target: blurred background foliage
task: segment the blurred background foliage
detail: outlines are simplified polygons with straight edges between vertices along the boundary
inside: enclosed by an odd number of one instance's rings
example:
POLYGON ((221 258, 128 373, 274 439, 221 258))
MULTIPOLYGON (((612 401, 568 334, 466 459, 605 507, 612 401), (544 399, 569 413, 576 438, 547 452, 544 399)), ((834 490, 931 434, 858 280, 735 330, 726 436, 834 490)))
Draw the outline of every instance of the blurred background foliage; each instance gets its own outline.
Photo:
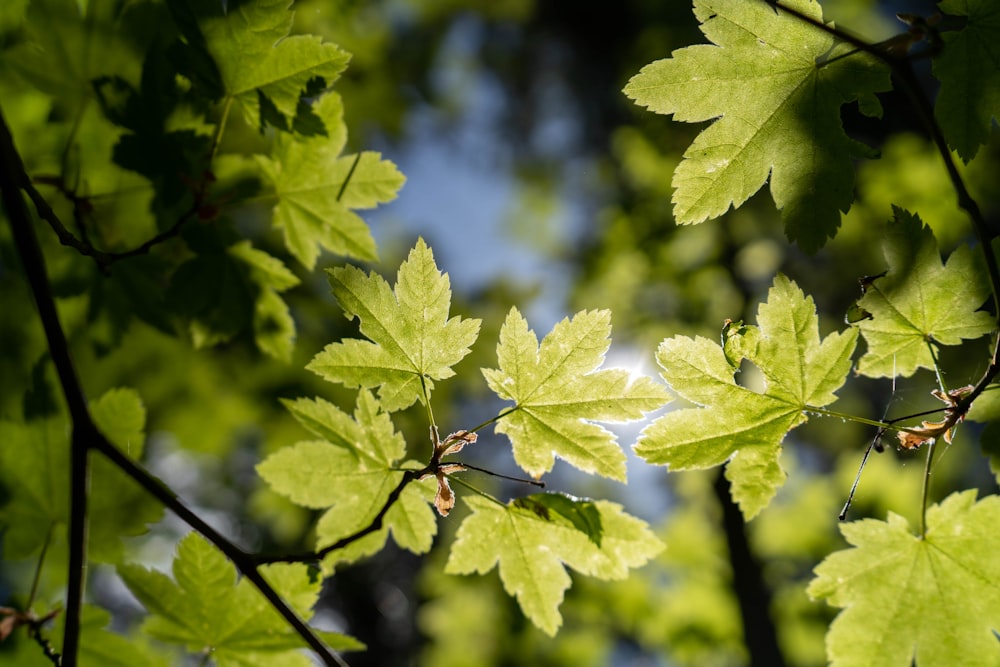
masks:
MULTIPOLYGON (((847 108, 843 116, 850 134, 879 148, 881 159, 858 164, 858 198, 835 240, 813 257, 786 243, 770 198, 759 194, 739 210, 699 226, 677 228, 671 219, 671 172, 699 128, 634 108, 619 91, 642 66, 702 38, 686 2, 531 0, 302 0, 295 3, 294 32, 319 34, 353 54, 350 66, 334 88, 344 98, 349 150, 377 149, 410 179, 396 202, 364 215, 378 242, 381 261, 372 267, 390 276, 417 235, 423 235, 452 279, 458 315, 483 318, 483 335, 453 380, 439 384, 434 396, 437 420, 451 431, 482 422, 496 413, 478 369, 494 365, 496 333, 510 304, 526 310, 538 333, 579 308, 612 308, 615 328, 610 362, 652 374, 655 345, 672 334, 718 336, 725 319, 751 321, 775 273, 785 272, 816 300, 824 334, 845 327, 844 314, 859 294, 857 278, 884 270, 878 239, 893 203, 920 213, 947 252, 972 238, 932 146, 918 131, 904 97, 884 95, 885 117, 876 123, 847 108)), ((312 515, 263 488, 253 468, 265 455, 304 436, 276 399, 320 395, 349 408, 353 398, 302 369, 325 344, 355 331, 335 306, 322 271, 308 272, 294 262, 267 221, 269 205, 249 198, 229 206, 225 188, 242 182, 236 167, 228 183, 220 173, 220 216, 210 225, 196 223, 152 253, 117 263, 107 275, 40 226, 39 231, 81 378, 90 397, 122 385, 136 388, 146 408, 146 465, 224 532, 246 548, 276 553, 306 548, 312 515), (287 361, 262 353, 250 321, 261 286, 238 260, 223 262, 220 249, 243 237, 291 267, 301 282, 283 293, 297 332, 287 361), (185 294, 170 293, 171 276, 184 261, 213 257, 185 294)), ((630 460, 630 485, 584 479, 556 466, 549 488, 616 499, 657 527, 669 549, 625 582, 605 583, 576 578, 562 609, 566 624, 553 641, 526 622, 493 573, 483 578, 448 577, 441 572, 457 516, 441 522, 437 549, 424 559, 391 548, 331 579, 319 617, 369 644, 351 665, 743 665, 747 659, 714 472, 672 475, 630 460)), ((0 7, 0 103, 32 175, 62 174, 84 200, 39 184, 64 220, 86 219, 96 245, 110 249, 132 248, 166 226, 201 186, 177 179, 178 168, 201 174, 198 156, 214 130, 194 105, 154 111, 157 99, 145 99, 144 118, 169 125, 185 141, 132 170, 108 159, 125 130, 107 120, 88 81, 115 74, 137 86, 155 75, 141 70, 151 44, 167 44, 176 29, 158 2, 88 2, 109 37, 87 58, 58 20, 33 21, 28 0, 0 7), (49 64, 26 56, 40 41, 49 45, 49 64)), ((782 463, 791 475, 776 501, 745 530, 773 597, 771 612, 789 665, 824 665, 823 637, 833 612, 803 594, 815 562, 842 545, 836 519, 873 429, 816 417, 787 440, 782 463)), ((41 419, 59 413, 61 399, 7 224, 0 231, 0 419, 41 419)), ((922 456, 889 449, 866 468, 851 516, 917 515, 922 456)), ((841 391, 837 410, 874 418, 928 409, 930 375, 892 382, 857 378, 841 391)), ((933 3, 827 0, 825 16, 873 41, 902 31, 892 12, 931 13, 933 3)), ((936 497, 958 485, 994 485, 969 425, 934 472, 936 497)), ((185 527, 168 515, 146 536, 126 539, 129 558, 163 568, 185 527)), ((139 610, 109 569, 93 568, 91 600, 114 613, 116 631, 133 627, 139 610)), ((998 146, 994 140, 964 172, 992 224, 998 224, 998 146)), ((22 596, 35 561, 6 559, 0 571, 0 606, 22 596)), ((468 461, 506 472, 515 471, 503 439, 483 434, 468 461)), ((268 139, 233 117, 222 139, 221 152, 249 155, 268 139)), ((977 376, 986 360, 963 349, 942 362, 955 386, 977 376)), ((59 600, 65 569, 57 536, 40 588, 40 599, 59 600)), ((410 410, 396 418, 416 457, 428 455, 422 412, 410 410)), ((0 644, 0 663, 46 664, 21 636, 0 644)), ((515 484, 477 477, 476 483, 507 497, 530 492, 515 484)), ((342 261, 327 252, 320 268, 342 261)))

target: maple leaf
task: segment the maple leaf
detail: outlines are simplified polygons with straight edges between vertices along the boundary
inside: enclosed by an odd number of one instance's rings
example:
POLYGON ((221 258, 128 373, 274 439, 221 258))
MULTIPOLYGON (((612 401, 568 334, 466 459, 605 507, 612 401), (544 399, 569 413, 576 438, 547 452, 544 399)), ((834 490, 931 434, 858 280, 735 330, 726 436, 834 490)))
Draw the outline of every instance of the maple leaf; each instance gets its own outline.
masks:
POLYGON ((933 60, 933 73, 942 83, 936 100, 935 113, 949 144, 967 162, 974 158, 980 147, 989 139, 994 119, 1000 117, 1000 5, 990 0, 944 0, 937 5, 940 11, 950 15, 967 17, 960 31, 947 31, 942 34, 944 45, 933 60))
POLYGON ((925 536, 914 535, 905 519, 890 512, 887 522, 869 519, 840 525, 842 534, 854 548, 833 553, 818 565, 807 593, 843 609, 832 624, 827 636, 827 655, 833 666, 870 665, 909 667, 914 662, 922 667, 996 664, 1000 652, 995 633, 1000 624, 1000 561, 996 557, 1000 544, 1000 536, 995 528, 1000 520, 1000 498, 991 495, 977 502, 975 489, 954 494, 928 509, 925 536))
MULTIPOLYGON (((28 38, 18 42, 14 48, 6 51, 4 61, 39 89, 48 93, 68 109, 77 109, 94 95, 94 83, 99 77, 114 74, 133 82, 139 82, 143 53, 122 25, 136 26, 126 7, 115 8, 97 3, 82 6, 71 0, 32 0, 28 7, 24 28, 28 38)), ((10 3, 4 3, 4 10, 8 9, 10 3)))
POLYGON ((536 335, 516 308, 512 307, 501 329, 497 352, 499 369, 482 369, 488 385, 500 398, 513 401, 516 405, 503 409, 495 431, 507 434, 511 441, 515 460, 520 467, 536 478, 552 469, 556 455, 581 470, 624 481, 626 476, 625 457, 613 434, 592 421, 621 422, 643 418, 644 413, 661 407, 670 399, 663 387, 645 376, 630 383, 629 372, 621 369, 599 369, 610 344, 610 311, 583 311, 558 323, 539 345, 536 335))
POLYGON ((328 270, 332 290, 347 318, 359 317, 361 332, 370 340, 350 339, 329 344, 306 367, 331 382, 342 383, 349 387, 379 388, 379 397, 383 408, 389 411, 401 410, 430 395, 434 381, 449 378, 455 374, 451 367, 467 355, 479 332, 480 320, 449 317, 451 294, 449 277, 438 270, 431 249, 420 238, 399 269, 394 290, 381 276, 349 266, 328 270))
POLYGON ((278 359, 289 361, 291 357, 296 330, 287 305, 279 294, 299 284, 299 279, 278 259, 253 247, 249 241, 245 240, 228 247, 227 253, 243 262, 249 269, 249 278, 258 288, 254 300, 253 327, 257 346, 263 351, 278 359))
MULTIPOLYGON (((847 212, 853 200, 853 156, 868 150, 844 134, 840 117, 841 105, 858 99, 869 116, 881 113, 874 92, 890 89, 888 70, 873 58, 835 42, 832 36, 762 1, 730 0, 696 0, 693 7, 704 34, 714 45, 694 45, 673 52, 672 57, 649 64, 628 82, 624 92, 637 103, 661 114, 673 114, 675 121, 696 122, 717 119, 693 141, 674 173, 674 215, 681 224, 698 223, 741 205, 770 178, 772 196, 782 215, 788 237, 809 252, 819 249, 840 225, 840 211, 847 212)), ((784 3, 817 20, 823 20, 819 4, 805 0, 784 3)))
POLYGON ((295 117, 298 104, 314 79, 321 79, 325 87, 332 84, 346 68, 351 56, 335 45, 312 35, 290 35, 294 13, 289 10, 289 0, 258 0, 226 8, 224 3, 195 0, 175 0, 167 3, 186 41, 174 52, 183 71, 214 99, 234 99, 241 105, 248 122, 255 126, 261 124, 261 98, 265 98, 288 122, 295 117))
POLYGON ((758 327, 748 325, 726 326, 725 348, 708 339, 679 336, 663 340, 656 353, 662 376, 676 393, 699 406, 670 411, 645 428, 634 450, 649 463, 663 464, 675 470, 702 469, 728 463, 725 476, 731 481, 733 497, 749 520, 769 502, 786 477, 778 462, 782 442, 789 431, 807 420, 805 413, 811 408, 819 408, 836 401, 835 391, 842 385, 850 369, 857 336, 854 330, 832 334, 820 341, 815 305, 791 280, 779 274, 757 314, 758 327), (755 364, 763 375, 767 386, 761 394, 735 383, 734 376, 743 357, 755 364))
MULTIPOLYGON (((173 566, 173 579, 161 572, 130 564, 119 565, 118 572, 129 589, 151 614, 143 623, 143 631, 160 640, 184 645, 190 652, 209 654, 219 667, 273 664, 307 666, 312 662, 299 651, 305 647, 302 639, 247 579, 237 580, 236 568, 216 549, 197 533, 189 533, 179 544, 173 566)), ((262 574, 289 605, 299 614, 307 618, 319 595, 323 580, 311 577, 305 564, 276 564, 262 567, 262 574)), ((364 647, 352 637, 333 632, 318 632, 319 636, 334 650, 357 650, 364 647)))
POLYGON ((524 614, 537 626, 552 636, 562 623, 558 608, 570 583, 564 564, 583 574, 603 579, 618 580, 627 577, 628 569, 641 566, 663 549, 663 545, 644 522, 623 512, 621 506, 607 501, 592 501, 560 496, 558 500, 552 500, 553 494, 536 494, 504 505, 494 500, 474 496, 463 499, 472 511, 459 528, 444 571, 451 574, 487 573, 497 566, 505 590, 516 598, 524 614))
POLYGON ((376 245, 366 224, 352 209, 368 209, 394 199, 405 178, 390 161, 384 160, 376 152, 364 152, 358 155, 342 155, 347 136, 343 120, 343 106, 339 95, 327 92, 312 108, 328 130, 327 136, 300 137, 289 135, 278 135, 272 156, 256 155, 255 159, 273 188, 277 199, 274 209, 273 225, 283 231, 285 243, 291 253, 308 269, 313 269, 321 246, 333 252, 364 260, 376 260, 376 245))
MULTIPOLYGON (((405 467, 414 467, 414 462, 402 462, 407 448, 401 435, 395 431, 389 416, 370 392, 362 390, 353 417, 323 399, 286 401, 285 405, 301 424, 325 440, 300 442, 275 452, 257 466, 258 474, 278 493, 305 507, 328 510, 319 518, 316 530, 318 547, 323 548, 370 525, 403 478, 405 467)), ((323 562, 330 569, 338 562, 353 560, 381 549, 391 531, 397 544, 416 553, 429 551, 436 529, 436 521, 428 503, 434 498, 435 485, 430 481, 408 483, 385 517, 381 529, 329 555, 323 562)))
POLYGON ((910 376, 919 368, 935 368, 933 345, 958 345, 962 340, 977 338, 994 330, 994 320, 988 313, 976 311, 989 298, 989 285, 984 271, 969 247, 961 246, 943 263, 932 231, 922 223, 919 217, 894 206, 894 217, 887 227, 883 248, 888 267, 887 275, 874 281, 858 302, 858 306, 869 312, 872 317, 857 324, 869 348, 858 362, 858 373, 872 377, 910 376))

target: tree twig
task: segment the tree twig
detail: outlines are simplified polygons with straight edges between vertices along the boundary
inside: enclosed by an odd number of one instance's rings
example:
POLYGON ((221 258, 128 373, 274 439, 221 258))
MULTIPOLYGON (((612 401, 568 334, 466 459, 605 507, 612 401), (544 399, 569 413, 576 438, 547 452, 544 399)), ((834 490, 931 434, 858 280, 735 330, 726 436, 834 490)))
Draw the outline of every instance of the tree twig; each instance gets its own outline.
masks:
POLYGON ((99 432, 89 413, 85 398, 70 357, 68 345, 57 315, 44 261, 21 190, 25 190, 39 208, 39 216, 58 219, 28 180, 8 126, 0 109, 0 192, 21 261, 42 322, 49 349, 72 420, 71 461, 70 554, 62 666, 75 667, 79 644, 80 619, 85 567, 86 544, 87 458, 90 449, 98 451, 223 552, 327 665, 343 667, 346 663, 328 648, 283 600, 259 572, 252 556, 224 537, 183 504, 165 484, 121 452, 99 432))
MULTIPOLYGON (((935 117, 931 103, 919 83, 911 65, 911 58, 868 42, 840 29, 809 16, 776 0, 761 0, 766 4, 797 18, 870 55, 887 65, 916 109, 918 118, 934 144, 942 160, 957 197, 959 207, 964 210, 971 220, 973 229, 983 253, 991 286, 995 317, 1000 326, 1000 264, 992 247, 992 240, 996 235, 991 232, 975 199, 971 196, 957 167, 942 130, 935 117)), ((957 414, 964 415, 975 400, 1000 372, 1000 331, 995 340, 989 365, 970 393, 959 400, 954 409, 957 414)))
POLYGON ((433 465, 429 465, 422 469, 416 470, 406 470, 398 483, 388 495, 382 507, 370 523, 360 530, 318 550, 278 556, 254 556, 256 564, 267 564, 283 562, 317 562, 322 560, 327 554, 347 546, 360 539, 381 529, 383 525, 385 516, 398 499, 407 485, 425 475, 433 472, 433 465))

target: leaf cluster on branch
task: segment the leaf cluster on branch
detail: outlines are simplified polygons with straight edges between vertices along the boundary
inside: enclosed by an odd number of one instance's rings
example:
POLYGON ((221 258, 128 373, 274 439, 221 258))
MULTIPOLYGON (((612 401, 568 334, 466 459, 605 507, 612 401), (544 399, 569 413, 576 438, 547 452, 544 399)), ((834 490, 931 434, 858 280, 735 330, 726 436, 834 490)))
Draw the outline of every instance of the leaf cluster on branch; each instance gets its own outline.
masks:
MULTIPOLYGON (((992 230, 959 167, 986 153, 1000 112, 1000 11, 988 0, 943 0, 940 17, 903 16, 906 31, 874 44, 826 21, 812 0, 694 0, 694 12, 707 43, 688 46, 642 68, 623 90, 639 106, 685 123, 707 123, 677 161, 672 183, 675 222, 690 226, 744 207, 766 183, 789 240, 807 253, 823 253, 859 194, 855 165, 879 152, 848 134, 841 117, 846 105, 880 119, 880 93, 903 92, 940 160, 940 175, 968 220, 967 242, 946 253, 919 213, 894 205, 882 239, 884 272, 859 278, 861 296, 833 328, 790 272, 775 271, 752 322, 726 319, 719 340, 678 334, 662 338, 654 355, 663 382, 608 364, 613 312, 590 307, 558 322, 540 339, 516 305, 501 323, 455 315, 451 281, 422 237, 416 240, 391 283, 377 271, 345 263, 325 270, 340 318, 305 367, 322 381, 280 401, 310 439, 269 444, 254 465, 256 484, 304 524, 303 550, 251 549, 211 524, 192 503, 150 470, 147 404, 157 406, 157 386, 97 388, 80 369, 111 365, 140 325, 190 350, 217 352, 243 344, 284 363, 296 359, 297 321, 309 321, 309 307, 293 308, 325 250, 356 263, 378 261, 376 240, 360 213, 394 200, 405 179, 394 164, 373 151, 349 152, 343 100, 333 89, 352 56, 318 35, 295 34, 288 0, 113 2, 36 0, 0 11, 0 26, 15 25, 3 49, 0 107, 0 183, 5 221, 0 246, 16 279, 0 285, 37 309, 38 318, 14 323, 25 344, 0 405, 0 523, 3 558, 32 572, 15 605, 0 606, 0 643, 25 628, 34 658, 54 664, 163 664, 188 654, 218 665, 307 665, 306 647, 326 665, 347 665, 343 652, 365 650, 358 638, 313 626, 323 583, 393 544, 416 555, 444 552, 437 569, 447 575, 497 574, 523 616, 550 638, 560 630, 575 571, 581 596, 595 594, 591 580, 623 582, 638 568, 668 563, 676 531, 655 529, 613 500, 587 497, 605 480, 626 483, 628 456, 608 424, 639 422, 657 410, 633 448, 642 461, 677 471, 725 467, 717 485, 730 554, 750 550, 743 524, 783 511, 782 489, 803 464, 786 458, 817 423, 847 421, 875 429, 869 452, 891 431, 901 448, 926 455, 914 523, 896 513, 841 525, 847 549, 824 549, 805 593, 840 610, 826 633, 826 659, 834 665, 988 665, 1000 661, 1000 574, 996 561, 997 498, 962 483, 936 504, 930 484, 948 446, 971 458, 965 420, 984 422, 982 449, 997 464, 1000 280, 992 230), (859 377, 926 380, 927 409, 880 419, 830 408, 859 377), (107 631, 108 613, 84 601, 95 564, 108 564, 145 610, 144 620, 128 638, 107 631), (136 561, 131 539, 161 520, 167 509, 193 530, 176 544, 170 574, 136 561), (543 488, 558 459, 589 477, 578 492, 500 493, 495 478, 543 488), (449 384, 458 378, 491 391, 495 414, 480 424, 453 407, 449 384), (475 464, 478 452, 508 448, 518 475, 475 464), (941 88, 933 104, 912 66, 927 57, 941 88), (474 352, 482 332, 496 332, 495 363, 474 352), (980 362, 973 376, 950 366, 955 352, 980 362)), ((770 604, 751 553, 749 569, 732 568, 744 639, 753 664, 761 663, 778 639, 753 637, 753 603, 770 604)))

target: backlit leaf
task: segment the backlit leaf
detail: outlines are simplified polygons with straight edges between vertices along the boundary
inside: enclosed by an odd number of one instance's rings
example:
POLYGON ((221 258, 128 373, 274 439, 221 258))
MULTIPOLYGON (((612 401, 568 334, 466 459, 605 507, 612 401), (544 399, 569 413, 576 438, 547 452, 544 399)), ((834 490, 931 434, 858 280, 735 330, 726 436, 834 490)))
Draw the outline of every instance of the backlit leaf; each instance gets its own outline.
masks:
POLYGON ((271 156, 256 155, 257 161, 274 190, 277 200, 274 210, 274 225, 282 230, 288 250, 307 268, 313 269, 321 246, 335 253, 364 260, 376 260, 375 243, 365 222, 353 210, 369 209, 393 199, 405 180, 393 163, 382 159, 378 153, 366 152, 356 155, 342 155, 346 140, 342 103, 338 95, 328 92, 312 107, 327 129, 327 136, 301 137, 281 134, 271 156))
POLYGON ((512 443, 515 460, 520 467, 536 478, 551 470, 557 456, 583 471, 600 474, 621 481, 625 480, 625 456, 612 433, 593 422, 625 422, 642 418, 645 413, 659 408, 670 400, 664 388, 649 378, 642 377, 630 382, 629 372, 622 369, 600 369, 610 342, 610 311, 583 311, 558 323, 539 345, 536 335, 516 308, 512 308, 501 330, 497 351, 499 369, 482 369, 491 389, 502 399, 513 401, 515 405, 504 409, 495 431, 507 434, 512 443))
POLYGON ((279 294, 299 284, 299 279, 278 259, 252 247, 249 241, 244 240, 229 247, 227 251, 230 256, 235 257, 246 264, 249 270, 249 278, 257 287, 254 303, 253 326, 256 345, 264 352, 276 358, 286 361, 290 360, 293 348, 296 330, 287 305, 279 294))
MULTIPOLYGON (((381 411, 378 401, 367 391, 361 391, 353 418, 326 401, 302 399, 286 403, 294 416, 308 429, 327 439, 301 442, 277 451, 257 466, 258 474, 278 493, 305 507, 326 510, 317 523, 317 548, 323 548, 370 525, 402 479, 406 447, 401 435, 395 431, 388 413, 381 411)), ((325 562, 329 568, 342 561, 350 561, 381 549, 391 531, 397 544, 416 553, 429 551, 436 528, 436 520, 429 504, 434 495, 433 480, 408 483, 385 517, 382 529, 328 556, 325 562)))
POLYGON ((699 406, 668 412, 645 429, 635 449, 638 454, 651 463, 667 465, 672 470, 704 469, 728 462, 725 476, 731 481, 733 497, 749 520, 769 503, 786 476, 778 462, 782 442, 789 431, 804 422, 809 407, 821 407, 836 401, 835 391, 843 384, 850 369, 857 336, 856 331, 833 333, 820 341, 815 305, 790 279, 779 275, 758 312, 758 326, 743 325, 727 329, 726 349, 705 338, 674 337, 664 340, 656 353, 662 376, 676 393, 699 406), (734 378, 742 358, 752 362, 762 373, 767 384, 762 394, 737 384, 734 378), (747 335, 753 344, 736 344, 732 338, 747 335))
MULTIPOLYGON (((846 212, 853 201, 853 158, 867 149, 843 134, 840 107, 855 100, 865 101, 861 110, 873 113, 879 109, 873 93, 889 89, 888 70, 866 55, 836 42, 830 35, 762 1, 728 0, 695 0, 695 13, 711 45, 689 46, 647 66, 629 81, 624 92, 639 104, 683 122, 715 121, 694 140, 674 174, 674 214, 679 223, 698 223, 724 214, 730 206, 739 207, 768 180, 774 202, 781 211, 787 236, 808 251, 815 251, 837 232, 841 212, 846 212)), ((809 0, 794 0, 784 3, 817 20, 822 20, 820 5, 809 0)))
POLYGON ((581 505, 578 511, 560 502, 558 512, 542 512, 537 508, 554 506, 542 493, 505 505, 477 496, 466 497, 465 501, 473 512, 459 528, 445 571, 452 574, 486 573, 498 566, 501 580, 508 594, 515 596, 523 612, 532 622, 549 635, 554 635, 563 621, 558 609, 571 582, 564 566, 568 566, 583 574, 602 579, 619 580, 627 577, 629 568, 640 567, 662 550, 663 546, 644 522, 623 512, 619 505, 606 501, 570 501, 581 505), (581 530, 577 521, 564 519, 569 516, 590 515, 596 512, 599 518, 588 519, 587 523, 600 522, 602 539, 595 541, 592 532, 581 530))
POLYGON ((858 323, 869 349, 858 363, 858 372, 873 377, 911 376, 918 368, 934 369, 933 345, 956 345, 967 339, 977 338, 993 330, 994 320, 989 314, 978 310, 989 296, 989 284, 984 270, 970 247, 964 245, 955 250, 944 265, 932 231, 918 217, 898 208, 894 208, 894 220, 888 224, 883 245, 888 271, 885 276, 874 281, 857 304, 873 316, 858 323))
POLYGON ((342 383, 349 387, 378 388, 382 407, 389 411, 400 410, 423 398, 424 386, 429 396, 434 382, 455 375, 451 367, 465 357, 478 336, 480 320, 449 317, 451 294, 449 277, 438 270, 431 250, 421 238, 400 267, 394 289, 380 276, 373 272, 367 275, 355 266, 338 267, 328 271, 332 290, 347 318, 359 317, 361 331, 369 340, 350 339, 330 344, 311 361, 307 368, 332 382, 342 383))
POLYGON ((234 99, 240 104, 249 123, 256 126, 261 123, 261 97, 265 98, 289 123, 294 118, 300 99, 313 79, 318 78, 328 87, 346 68, 350 56, 335 45, 313 35, 289 35, 293 18, 289 0, 256 0, 252 2, 226 3, 197 0, 174 0, 168 4, 187 41, 178 58, 182 66, 188 65, 187 74, 204 88, 209 97, 234 99))
POLYGON ((991 495, 977 502, 975 490, 954 494, 927 510, 927 535, 914 535, 905 519, 891 512, 886 522, 869 519, 840 525, 842 534, 853 547, 830 555, 817 568, 808 593, 843 609, 834 621, 827 636, 827 655, 833 667, 871 665, 894 667, 948 667, 959 665, 991 665, 1000 662, 1000 646, 995 635, 1000 623, 1000 561, 996 557, 1000 544, 996 527, 1000 521, 1000 498, 991 495))

